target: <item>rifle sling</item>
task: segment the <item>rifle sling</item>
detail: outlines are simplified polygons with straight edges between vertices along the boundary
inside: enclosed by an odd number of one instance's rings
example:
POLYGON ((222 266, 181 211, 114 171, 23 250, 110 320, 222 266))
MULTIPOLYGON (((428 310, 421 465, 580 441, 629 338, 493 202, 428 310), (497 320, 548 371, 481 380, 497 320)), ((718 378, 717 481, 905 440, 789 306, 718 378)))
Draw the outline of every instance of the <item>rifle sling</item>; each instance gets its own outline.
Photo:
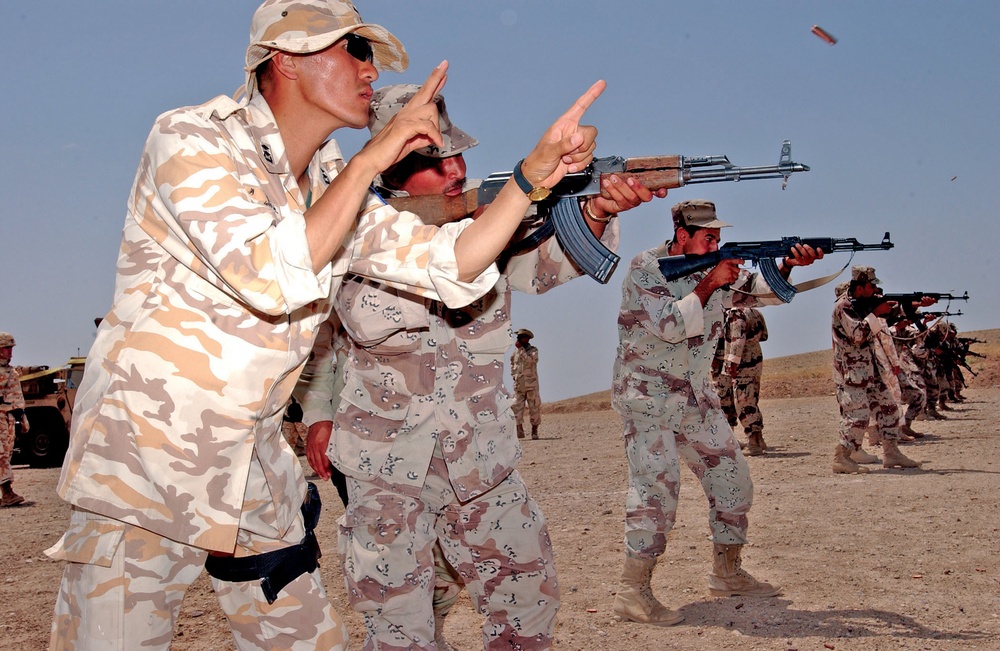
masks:
MULTIPOLYGON (((791 286, 795 293, 806 291, 825 285, 838 277, 851 263, 853 259, 854 253, 852 252, 849 260, 841 269, 830 275, 802 282, 791 286)), ((785 302, 790 302, 790 298, 786 301, 775 292, 767 292, 759 294, 740 290, 733 290, 738 292, 759 298, 764 298, 768 299, 777 298, 785 302)))

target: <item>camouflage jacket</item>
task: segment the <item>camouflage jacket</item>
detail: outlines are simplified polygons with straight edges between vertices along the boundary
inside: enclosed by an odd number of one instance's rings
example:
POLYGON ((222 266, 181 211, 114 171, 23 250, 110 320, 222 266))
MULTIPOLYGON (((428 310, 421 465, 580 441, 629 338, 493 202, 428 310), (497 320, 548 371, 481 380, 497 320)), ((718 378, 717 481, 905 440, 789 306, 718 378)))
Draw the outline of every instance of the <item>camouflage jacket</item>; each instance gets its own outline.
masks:
POLYGON ((725 337, 724 368, 738 365, 737 377, 759 377, 762 372, 763 357, 760 342, 767 340, 768 334, 764 318, 760 311, 752 307, 742 307, 729 310, 725 322, 725 337))
POLYGON ((303 408, 303 422, 308 426, 324 421, 333 421, 336 409, 339 403, 339 396, 335 395, 336 377, 339 366, 345 360, 350 348, 350 341, 341 323, 337 313, 333 312, 321 326, 312 350, 297 383, 295 394, 303 408))
MULTIPOLYGON (((239 528, 279 539, 298 514, 305 488, 299 463, 281 433, 282 412, 342 279, 347 272, 383 277, 421 294, 464 305, 494 285, 498 276, 494 267, 471 284, 455 283, 454 240, 468 222, 437 228, 423 225, 412 213, 398 213, 370 192, 356 224, 331 264, 314 274, 305 232, 306 200, 292 175, 280 134, 267 103, 257 94, 247 105, 222 96, 200 106, 177 109, 159 116, 145 145, 127 208, 112 308, 100 325, 77 397, 70 444, 58 486, 59 495, 74 505, 204 549, 233 551, 239 528)), ((315 154, 308 167, 309 195, 318 198, 345 163, 332 139, 315 154)))
POLYGON ((18 371, 14 366, 8 365, 0 365, 0 414, 5 414, 15 409, 24 409, 25 404, 19 379, 20 375, 18 371))
POLYGON ((844 294, 835 304, 832 317, 833 379, 838 386, 866 386, 868 382, 880 376, 876 364, 875 344, 878 340, 877 335, 883 328, 883 321, 871 313, 862 317, 855 307, 848 294, 844 294))
POLYGON ((511 371, 515 392, 523 392, 531 390, 539 391, 539 379, 537 369, 539 358, 538 348, 528 343, 524 348, 515 346, 510 358, 511 362, 511 371))
MULTIPOLYGON (((724 310, 733 307, 781 303, 777 298, 761 298, 740 292, 715 290, 704 307, 693 291, 706 274, 697 272, 673 281, 667 281, 659 271, 658 258, 667 255, 666 244, 639 254, 632 261, 623 282, 622 299, 618 322, 619 342, 612 380, 612 405, 623 418, 662 421, 664 429, 677 430, 688 409, 697 409, 704 417, 710 408, 720 409, 720 404, 712 382, 711 367, 723 329, 724 310)), ((742 270, 732 288, 758 294, 769 293, 770 289, 761 277, 742 270)))
MULTIPOLYGON (((581 274, 566 257, 553 237, 539 247, 512 258, 493 289, 471 305, 457 310, 359 278, 346 280, 336 304, 352 343, 345 367, 345 384, 327 456, 344 473, 360 480, 375 482, 402 495, 419 496, 436 442, 440 443, 452 486, 459 500, 465 502, 490 489, 510 473, 521 456, 513 421, 512 401, 504 383, 504 358, 513 341, 511 322, 511 289, 538 295, 581 274)), ((618 228, 615 220, 601 239, 610 249, 618 246, 618 228)))

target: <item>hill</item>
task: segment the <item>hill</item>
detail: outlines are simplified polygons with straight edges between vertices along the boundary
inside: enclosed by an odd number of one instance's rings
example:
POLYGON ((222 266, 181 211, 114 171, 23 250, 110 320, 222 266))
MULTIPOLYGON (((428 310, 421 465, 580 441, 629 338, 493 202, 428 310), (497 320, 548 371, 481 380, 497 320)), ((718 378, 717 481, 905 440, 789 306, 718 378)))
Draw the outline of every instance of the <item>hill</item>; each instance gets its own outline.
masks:
MULTIPOLYGON (((763 399, 828 396, 835 392, 831 376, 832 354, 830 349, 788 356, 765 359, 761 392, 763 399)), ((974 344, 971 351, 987 356, 985 359, 971 357, 967 360, 976 376, 964 371, 969 388, 987 388, 1000 384, 1000 328, 980 331, 961 332, 959 336, 976 338, 987 342, 974 344)), ((610 409, 610 390, 598 392, 555 402, 543 404, 543 413, 569 413, 583 411, 601 411, 610 409)))

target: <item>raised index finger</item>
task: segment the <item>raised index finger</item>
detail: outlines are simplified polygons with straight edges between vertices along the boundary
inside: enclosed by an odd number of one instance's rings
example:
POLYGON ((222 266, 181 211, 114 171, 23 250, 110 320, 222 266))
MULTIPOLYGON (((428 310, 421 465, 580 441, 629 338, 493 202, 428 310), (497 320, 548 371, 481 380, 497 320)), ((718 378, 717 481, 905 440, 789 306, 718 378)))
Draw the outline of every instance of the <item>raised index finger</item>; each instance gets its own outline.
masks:
POLYGON ((603 80, 598 80, 579 98, 573 104, 562 117, 562 119, 569 119, 578 122, 582 117, 586 111, 602 93, 606 87, 606 82, 603 80))
POLYGON ((445 85, 447 79, 448 61, 442 61, 431 73, 419 89, 409 101, 416 106, 431 103, 445 85))

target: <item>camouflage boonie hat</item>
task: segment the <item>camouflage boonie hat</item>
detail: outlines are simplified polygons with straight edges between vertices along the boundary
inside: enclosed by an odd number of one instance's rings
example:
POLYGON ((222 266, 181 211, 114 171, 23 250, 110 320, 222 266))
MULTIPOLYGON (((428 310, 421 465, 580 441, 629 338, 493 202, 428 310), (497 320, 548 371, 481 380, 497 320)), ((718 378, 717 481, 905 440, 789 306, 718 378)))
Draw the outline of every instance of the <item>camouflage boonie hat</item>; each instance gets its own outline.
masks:
POLYGON ((349 33, 355 33, 369 40, 373 50, 373 63, 377 70, 405 71, 408 65, 408 56, 401 42, 385 28, 375 24, 364 23, 359 13, 349 0, 266 0, 255 12, 251 22, 250 43, 246 53, 246 94, 249 99, 256 90, 256 70, 259 65, 268 60, 278 51, 300 54, 319 52, 349 33))
POLYGON ((534 335, 530 330, 523 328, 516 331, 515 334, 518 337, 525 336, 529 339, 532 339, 534 335))
MULTIPOLYGON (((380 88, 373 93, 370 105, 368 126, 372 136, 377 135, 389 122, 392 118, 419 90, 422 86, 414 84, 397 84, 380 88)), ((445 158, 456 155, 478 145, 478 141, 452 123, 448 116, 443 96, 439 94, 434 97, 439 115, 439 125, 444 145, 440 148, 434 145, 415 150, 416 153, 433 158, 445 158)))
POLYGON ((0 332, 0 347, 11 347, 15 346, 15 341, 13 335, 9 333, 5 332, 0 332))
POLYGON ((869 282, 873 284, 878 284, 882 282, 876 277, 874 268, 870 266, 854 266, 852 269, 852 280, 858 283, 869 282))
POLYGON ((717 228, 730 227, 731 225, 717 219, 715 206, 714 202, 702 199, 695 199, 680 202, 672 207, 671 212, 675 230, 685 226, 703 228, 717 228))
POLYGON ((850 281, 845 281, 838 284, 835 288, 835 295, 838 299, 844 295, 847 291, 850 285, 850 281))

